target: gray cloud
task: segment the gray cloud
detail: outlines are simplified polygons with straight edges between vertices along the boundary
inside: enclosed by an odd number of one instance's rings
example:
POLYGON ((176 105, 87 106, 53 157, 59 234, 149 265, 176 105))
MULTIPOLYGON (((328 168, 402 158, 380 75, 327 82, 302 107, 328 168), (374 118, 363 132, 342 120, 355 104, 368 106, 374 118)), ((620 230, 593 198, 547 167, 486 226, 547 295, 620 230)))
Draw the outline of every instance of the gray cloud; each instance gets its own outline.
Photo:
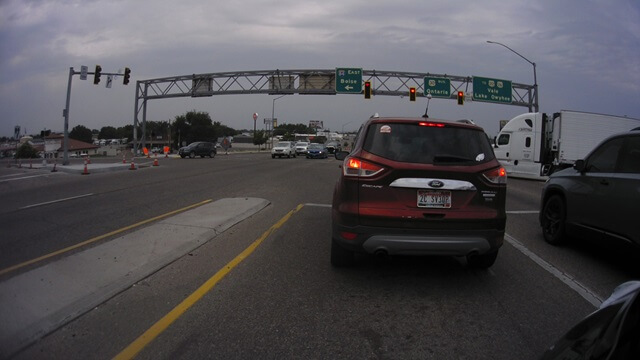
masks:
MULTIPOLYGON (((16 124, 35 132, 43 128, 62 130, 62 115, 69 67, 102 65, 110 73, 129 65, 134 80, 198 73, 247 70, 352 67, 371 69, 487 76, 527 83, 533 83, 532 66, 503 47, 486 44, 487 39, 506 44, 537 64, 542 110, 549 112, 570 109, 640 117, 640 104, 630 100, 629 93, 638 96, 640 79, 640 4, 632 0, 598 1, 510 1, 454 2, 401 0, 395 1, 268 1, 250 0, 241 2, 165 1, 31 1, 4 0, 0 4, 0 135, 11 135, 16 124)), ((286 122, 306 122, 313 119, 322 120, 332 128, 339 129, 347 122, 365 118, 375 111, 390 115, 421 115, 425 103, 408 104, 407 99, 379 97, 367 102, 356 96, 290 96, 277 101, 278 116, 286 122)), ((121 126, 133 122, 135 87, 119 85, 109 89, 76 79, 73 83, 71 114, 72 123, 99 129, 105 125, 121 126)), ((189 110, 209 111, 215 119, 235 128, 243 128, 254 111, 270 115, 273 96, 223 96, 212 99, 184 99, 153 102, 149 110, 149 120, 168 120, 189 110)), ((497 128, 497 121, 525 112, 526 108, 470 102, 461 107, 448 100, 431 101, 432 110, 444 118, 475 118, 490 131, 497 128)))

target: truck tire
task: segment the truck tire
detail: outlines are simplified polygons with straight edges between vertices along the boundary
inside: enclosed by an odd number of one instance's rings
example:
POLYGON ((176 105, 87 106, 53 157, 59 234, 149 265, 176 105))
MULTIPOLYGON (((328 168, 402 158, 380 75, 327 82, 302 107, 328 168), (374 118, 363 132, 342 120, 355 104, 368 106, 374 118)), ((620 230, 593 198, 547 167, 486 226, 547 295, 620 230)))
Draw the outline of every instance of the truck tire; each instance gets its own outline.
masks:
POLYGON ((566 212, 566 205, 563 198, 559 195, 552 195, 545 201, 542 212, 541 223, 544 238, 547 243, 554 245, 559 245, 566 242, 565 226, 566 212))

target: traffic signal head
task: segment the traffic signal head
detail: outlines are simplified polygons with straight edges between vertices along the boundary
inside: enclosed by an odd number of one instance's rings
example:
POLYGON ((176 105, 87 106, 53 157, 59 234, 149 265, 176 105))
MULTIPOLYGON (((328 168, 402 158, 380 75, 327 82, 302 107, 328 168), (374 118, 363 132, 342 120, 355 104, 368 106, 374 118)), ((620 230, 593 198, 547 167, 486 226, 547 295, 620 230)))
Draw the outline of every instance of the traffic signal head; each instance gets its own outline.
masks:
POLYGON ((409 91, 409 95, 410 101, 416 101, 416 88, 414 87, 410 87, 409 91))
POLYGON ((94 75, 94 84, 99 84, 100 80, 101 73, 102 69, 100 65, 96 65, 94 75))
POLYGON ((457 95, 457 99, 458 105, 463 105, 464 103, 464 92, 462 91, 458 91, 457 95))
POLYGON ((128 84, 130 80, 130 75, 131 71, 130 68, 126 67, 125 66, 124 74, 124 78, 123 83, 124 85, 128 85, 128 84))
POLYGON ((366 99, 370 99, 371 97, 371 82, 369 81, 365 81, 364 86, 364 98, 366 99))

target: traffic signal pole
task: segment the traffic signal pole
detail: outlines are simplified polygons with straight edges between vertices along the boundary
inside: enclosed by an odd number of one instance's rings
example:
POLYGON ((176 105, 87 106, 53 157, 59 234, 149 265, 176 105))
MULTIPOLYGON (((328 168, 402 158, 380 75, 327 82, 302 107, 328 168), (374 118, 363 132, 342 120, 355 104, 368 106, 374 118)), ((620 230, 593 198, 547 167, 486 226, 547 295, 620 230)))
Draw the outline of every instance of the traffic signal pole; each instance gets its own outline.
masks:
POLYGON ((72 66, 69 71, 69 75, 67 92, 65 109, 63 110, 64 122, 64 128, 63 151, 63 165, 69 165, 68 150, 68 134, 69 114, 70 102, 72 79, 73 75, 76 74, 72 66))
MULTIPOLYGON (((73 75, 81 74, 81 80, 86 80, 86 75, 96 75, 94 80, 94 84, 98 84, 100 81, 100 76, 104 74, 105 75, 118 76, 123 75, 118 73, 105 73, 101 71, 102 69, 100 65, 96 65, 96 72, 91 72, 75 71, 73 67, 70 67, 69 74, 67 92, 65 109, 63 109, 64 125, 63 152, 63 165, 69 165, 68 146, 68 132, 69 120, 70 104, 72 81, 73 75)), ((126 75, 124 85, 128 84, 129 80, 128 75, 129 77, 130 72, 129 68, 126 68, 126 75)))

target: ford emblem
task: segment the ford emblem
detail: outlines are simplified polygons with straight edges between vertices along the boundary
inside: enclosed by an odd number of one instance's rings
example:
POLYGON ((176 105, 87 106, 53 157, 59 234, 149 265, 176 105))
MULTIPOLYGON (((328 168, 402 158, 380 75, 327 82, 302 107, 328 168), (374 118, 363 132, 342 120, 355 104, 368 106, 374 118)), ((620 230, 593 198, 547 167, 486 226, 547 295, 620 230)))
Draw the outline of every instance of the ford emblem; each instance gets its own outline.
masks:
POLYGON ((428 185, 433 188, 440 188, 444 186, 444 183, 441 181, 437 180, 433 180, 429 182, 428 185))

